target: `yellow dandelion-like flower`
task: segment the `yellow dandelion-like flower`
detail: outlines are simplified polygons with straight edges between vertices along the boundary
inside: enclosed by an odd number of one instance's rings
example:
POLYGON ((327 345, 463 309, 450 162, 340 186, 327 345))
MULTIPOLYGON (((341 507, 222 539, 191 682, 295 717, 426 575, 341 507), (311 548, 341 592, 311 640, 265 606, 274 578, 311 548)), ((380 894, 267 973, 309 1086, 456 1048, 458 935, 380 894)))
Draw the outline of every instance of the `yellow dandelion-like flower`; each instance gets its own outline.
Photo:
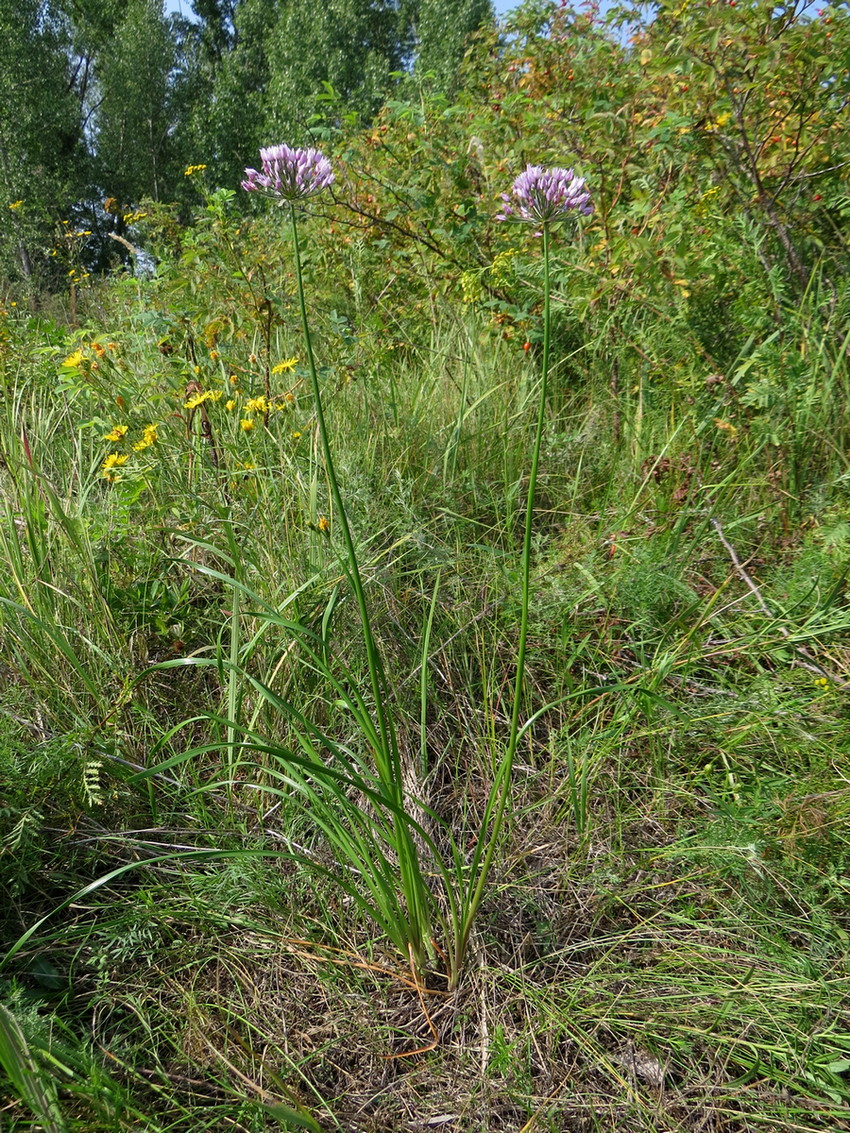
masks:
POLYGON ((248 461, 242 463, 242 468, 246 471, 250 471, 255 469, 256 465, 252 462, 248 461))
POLYGON ((123 440, 128 431, 128 425, 115 425, 108 434, 103 435, 103 439, 108 441, 117 442, 123 440))
POLYGON ((88 361, 83 351, 79 349, 71 354, 61 363, 62 367, 71 368, 79 368, 84 365, 88 361))
POLYGON ((121 466, 129 460, 129 455, 116 452, 112 452, 107 455, 104 460, 102 466, 105 469, 121 466))
POLYGON ((254 429, 255 425, 254 421, 249 418, 245 418, 240 421, 240 425, 242 430, 247 432, 254 429))
POLYGON ((291 403, 295 401, 294 395, 290 392, 285 393, 285 400, 287 403, 291 403))
POLYGON ((207 390, 192 395, 184 404, 184 408, 191 409, 195 409, 203 403, 209 401, 219 401, 224 392, 220 390, 207 390))
POLYGON ((197 164, 193 165, 190 165, 185 169, 184 176, 189 177, 193 176, 206 170, 206 164, 197 164))
POLYGON ((135 452, 143 451, 154 444, 158 438, 157 430, 158 424, 151 424, 144 427, 142 438, 132 446, 135 452))
POLYGON ((102 473, 105 478, 111 481, 116 480, 115 470, 126 463, 129 459, 129 455, 114 452, 107 455, 101 466, 102 473))
POLYGON ((254 411, 262 413, 268 413, 270 406, 265 396, 261 396, 247 400, 245 407, 246 411, 254 411))
POLYGON ((324 533, 328 531, 330 526, 329 521, 325 515, 319 517, 318 522, 318 527, 320 531, 324 533))
POLYGON ((302 435, 300 431, 294 431, 291 435, 294 440, 300 439, 302 435))
POLYGON ((293 357, 283 360, 272 368, 271 373, 276 374, 292 371, 298 363, 298 358, 293 356, 293 357))
POLYGON ((231 374, 229 377, 229 381, 231 385, 236 385, 238 381, 238 378, 236 374, 231 374))
POLYGON ((220 356, 219 352, 215 350, 211 350, 209 355, 210 359, 214 361, 218 360, 220 356))
POLYGON ((233 411, 237 405, 237 401, 232 398, 227 401, 225 406, 228 411, 233 411))

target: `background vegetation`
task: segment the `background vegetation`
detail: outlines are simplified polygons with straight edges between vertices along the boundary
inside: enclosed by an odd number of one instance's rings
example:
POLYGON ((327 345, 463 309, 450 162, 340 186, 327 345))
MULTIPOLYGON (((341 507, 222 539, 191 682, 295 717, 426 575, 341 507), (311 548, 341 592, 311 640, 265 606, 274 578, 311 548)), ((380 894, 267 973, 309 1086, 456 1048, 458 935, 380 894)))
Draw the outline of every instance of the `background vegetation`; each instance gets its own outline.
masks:
MULTIPOLYGON (((314 12, 280 0, 196 1, 194 22, 167 17, 155 2, 46 4, 0 1, 0 364, 0 632, 3 699, 0 715, 0 1127, 4 1130, 491 1130, 802 1131, 850 1129, 848 738, 850 511, 850 287, 848 283, 850 16, 844 3, 807 16, 797 4, 703 0, 608 12, 531 1, 497 28, 486 4, 328 2, 314 12), (576 166, 593 193, 594 217, 553 237, 553 341, 533 547, 528 676, 509 816, 460 985, 449 993, 439 939, 425 987, 362 910, 358 875, 334 854, 316 809, 300 804, 283 754, 298 743, 298 720, 259 690, 267 687, 355 761, 364 745, 351 709, 356 689, 368 700, 367 658, 322 455, 300 333, 292 239, 278 212, 237 189, 260 143, 317 143, 335 163, 336 183, 301 223, 309 304, 328 421, 417 817, 470 850, 507 741, 519 622, 520 546, 540 377, 542 248, 529 229, 494 222, 501 194, 527 163, 576 166)), ((369 798, 347 792, 368 818, 369 798)))

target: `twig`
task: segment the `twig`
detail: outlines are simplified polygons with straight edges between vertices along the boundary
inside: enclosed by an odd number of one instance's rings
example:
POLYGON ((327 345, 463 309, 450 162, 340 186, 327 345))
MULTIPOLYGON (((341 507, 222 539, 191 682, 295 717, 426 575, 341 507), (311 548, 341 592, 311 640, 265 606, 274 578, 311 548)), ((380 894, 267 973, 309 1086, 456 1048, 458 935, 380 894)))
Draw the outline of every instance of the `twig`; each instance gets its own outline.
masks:
POLYGON ((108 236, 125 247, 135 259, 140 255, 140 249, 123 237, 111 231, 108 236))

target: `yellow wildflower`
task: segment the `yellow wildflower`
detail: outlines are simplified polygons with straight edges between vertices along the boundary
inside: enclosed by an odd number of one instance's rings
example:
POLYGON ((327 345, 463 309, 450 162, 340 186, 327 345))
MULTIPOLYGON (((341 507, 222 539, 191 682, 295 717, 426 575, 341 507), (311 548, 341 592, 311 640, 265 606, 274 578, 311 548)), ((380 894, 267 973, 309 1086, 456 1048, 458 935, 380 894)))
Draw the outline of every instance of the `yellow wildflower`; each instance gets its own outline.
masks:
POLYGON ((206 164, 198 164, 194 165, 188 165, 183 175, 189 177, 201 172, 205 171, 207 167, 206 164))
POLYGON ((123 439, 128 431, 128 425, 115 425, 108 434, 103 435, 103 439, 108 441, 117 442, 123 440, 123 439))
POLYGON ((293 356, 280 362, 272 368, 271 373, 276 374, 292 371, 298 363, 298 358, 293 356))
POLYGON ((94 352, 98 357, 103 357, 106 352, 106 349, 100 343, 96 342, 92 342, 88 345, 94 352))
POLYGON ((203 403, 207 401, 218 401, 222 396, 223 391, 219 390, 208 390, 193 394, 184 404, 184 408, 189 409, 195 409, 203 403))
POLYGON ((78 349, 71 354, 61 363, 62 367, 73 368, 79 368, 87 362, 86 356, 82 350, 78 349))
POLYGON ((101 467, 103 476, 108 480, 113 482, 118 478, 115 474, 115 469, 125 464, 129 459, 129 455, 114 452, 107 455, 103 462, 101 467))
POLYGON ((329 529, 329 521, 325 515, 319 517, 318 523, 318 527, 321 532, 327 532, 329 529))
POLYGON ((116 467, 121 466, 129 460, 129 455, 113 452, 107 455, 103 462, 102 467, 107 470, 116 467))
POLYGON ((302 435, 300 431, 295 431, 291 433, 292 439, 298 440, 296 439, 300 439, 301 435, 302 435))
POLYGON ((137 442, 133 446, 134 451, 143 451, 152 445, 157 441, 158 437, 157 433, 158 425, 154 423, 144 427, 142 438, 137 442))
POLYGON ((218 360, 220 356, 219 352, 215 350, 211 350, 209 356, 212 361, 218 360))
POLYGON ((237 402, 235 399, 231 398, 226 403, 226 410, 231 411, 236 408, 237 402))
POLYGON ((8 205, 10 210, 16 210, 20 208, 23 204, 23 200, 18 200, 8 205))
POLYGON ((256 426, 253 420, 249 418, 241 419, 240 425, 243 431, 247 432, 251 430, 256 426))
POLYGON ((265 397, 266 396, 261 396, 249 399, 246 403, 245 407, 246 411, 254 411, 263 413, 267 413, 270 407, 265 397))

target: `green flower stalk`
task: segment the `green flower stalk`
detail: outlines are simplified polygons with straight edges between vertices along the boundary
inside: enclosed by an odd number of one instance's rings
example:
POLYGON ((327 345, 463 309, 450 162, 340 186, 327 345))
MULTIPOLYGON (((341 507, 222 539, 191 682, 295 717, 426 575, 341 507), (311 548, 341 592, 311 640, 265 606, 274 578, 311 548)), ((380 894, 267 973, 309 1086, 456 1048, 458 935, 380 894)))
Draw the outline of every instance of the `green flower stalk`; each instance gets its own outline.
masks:
POLYGON ((319 150, 295 148, 282 145, 260 150, 262 171, 247 168, 242 187, 247 191, 256 191, 289 208, 301 321, 320 442, 337 520, 347 552, 347 571, 360 614, 374 703, 376 729, 370 737, 375 756, 377 773, 392 817, 401 886, 407 909, 407 922, 401 931, 407 942, 410 961, 415 972, 420 973, 426 968, 426 954, 431 948, 431 894, 424 877, 407 818, 405 804, 401 761, 392 714, 388 709, 387 684, 380 654, 372 632, 367 602, 355 545, 336 473, 315 361, 306 305, 298 232, 297 205, 327 188, 335 180, 331 164, 319 150))
POLYGON ((550 237, 552 224, 571 218, 574 211, 590 216, 592 207, 584 179, 576 177, 573 170, 530 166, 514 180, 510 194, 502 194, 503 210, 495 219, 502 221, 517 220, 540 226, 536 235, 542 235, 544 275, 543 346, 539 403, 528 485, 521 565, 521 613, 510 729, 507 746, 496 776, 473 857, 469 883, 463 904, 464 912, 455 946, 454 969, 458 972, 462 966, 474 922, 484 894, 503 826, 511 790, 513 765, 520 736, 520 714, 523 695, 529 612, 531 558, 534 506, 547 399, 551 330, 550 303, 550 237))

